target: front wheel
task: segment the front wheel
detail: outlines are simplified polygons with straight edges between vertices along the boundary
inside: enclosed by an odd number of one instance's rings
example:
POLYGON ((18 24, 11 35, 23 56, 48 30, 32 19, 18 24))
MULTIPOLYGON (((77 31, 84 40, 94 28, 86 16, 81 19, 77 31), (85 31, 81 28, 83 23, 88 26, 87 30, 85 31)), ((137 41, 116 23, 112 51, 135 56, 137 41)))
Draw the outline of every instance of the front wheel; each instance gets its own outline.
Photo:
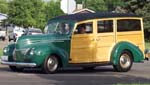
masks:
POLYGON ((44 73, 50 74, 51 73, 55 73, 58 69, 59 63, 58 58, 54 55, 49 56, 47 59, 46 59, 44 63, 43 68, 44 73))
POLYGON ((132 66, 133 62, 132 54, 128 51, 126 51, 126 50, 122 52, 119 58, 118 63, 117 65, 113 65, 114 69, 119 72, 126 72, 130 70, 132 66))

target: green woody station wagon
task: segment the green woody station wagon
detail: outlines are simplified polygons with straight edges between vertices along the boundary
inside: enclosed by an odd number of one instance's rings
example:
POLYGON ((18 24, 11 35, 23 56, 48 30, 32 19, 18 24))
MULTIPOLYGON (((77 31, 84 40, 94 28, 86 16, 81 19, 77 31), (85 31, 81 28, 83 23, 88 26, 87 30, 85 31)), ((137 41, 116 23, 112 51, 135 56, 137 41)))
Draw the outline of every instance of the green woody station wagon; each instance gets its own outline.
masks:
POLYGON ((21 71, 25 68, 42 68, 42 71, 46 73, 52 73, 57 72, 58 68, 62 68, 70 66, 79 66, 84 68, 82 69, 93 69, 97 66, 102 65, 112 65, 116 71, 121 72, 126 72, 130 70, 132 66, 133 62, 142 62, 146 59, 148 59, 148 51, 144 52, 145 48, 144 36, 143 29, 143 22, 142 18, 136 15, 132 14, 109 13, 85 13, 81 14, 75 14, 59 16, 50 20, 44 30, 46 34, 40 35, 33 35, 23 36, 18 39, 16 43, 10 44, 3 49, 3 55, 1 58, 1 63, 9 66, 12 71, 21 71))

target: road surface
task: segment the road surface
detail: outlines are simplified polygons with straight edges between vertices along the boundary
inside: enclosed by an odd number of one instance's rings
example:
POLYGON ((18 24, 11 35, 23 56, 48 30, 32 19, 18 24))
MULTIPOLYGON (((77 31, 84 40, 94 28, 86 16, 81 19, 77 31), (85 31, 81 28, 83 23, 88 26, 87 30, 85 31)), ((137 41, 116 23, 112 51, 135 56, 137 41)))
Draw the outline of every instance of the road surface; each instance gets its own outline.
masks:
POLYGON ((0 65, 0 85, 38 85, 108 85, 127 84, 145 84, 150 85, 150 61, 146 61, 145 63, 139 63, 134 64, 131 70, 132 71, 122 73, 116 72, 113 70, 112 66, 105 66, 97 67, 95 70, 91 71, 86 71, 80 68, 71 68, 63 69, 59 70, 56 74, 44 74, 38 69, 26 69, 22 72, 13 72, 6 66, 0 65))

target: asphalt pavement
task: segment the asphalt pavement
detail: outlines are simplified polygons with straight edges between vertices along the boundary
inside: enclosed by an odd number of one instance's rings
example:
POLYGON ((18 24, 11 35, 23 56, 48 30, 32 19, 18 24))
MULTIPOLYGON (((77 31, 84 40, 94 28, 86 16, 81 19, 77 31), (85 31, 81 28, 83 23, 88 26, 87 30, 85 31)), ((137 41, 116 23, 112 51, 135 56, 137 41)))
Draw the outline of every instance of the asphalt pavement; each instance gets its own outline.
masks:
POLYGON ((150 61, 145 61, 147 62, 143 63, 134 64, 131 70, 132 71, 120 73, 121 72, 115 72, 112 67, 113 66, 101 66, 92 71, 87 71, 80 68, 72 68, 60 69, 57 73, 53 74, 43 74, 40 69, 35 69, 29 68, 31 69, 26 69, 22 72, 13 72, 6 66, 0 65, 0 85, 10 85, 8 84, 17 85, 34 85, 32 84, 39 85, 108 85, 131 84, 135 84, 140 85, 144 84, 146 85, 150 85, 150 61))

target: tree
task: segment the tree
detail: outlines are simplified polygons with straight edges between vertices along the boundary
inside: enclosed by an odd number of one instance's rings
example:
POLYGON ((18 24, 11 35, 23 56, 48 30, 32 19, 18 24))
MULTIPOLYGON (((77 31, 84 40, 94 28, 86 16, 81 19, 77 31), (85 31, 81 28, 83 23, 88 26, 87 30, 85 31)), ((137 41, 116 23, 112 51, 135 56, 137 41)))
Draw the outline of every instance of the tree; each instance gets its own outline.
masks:
POLYGON ((28 27, 34 26, 35 27, 40 27, 40 28, 44 27, 45 23, 45 14, 43 13, 44 11, 44 2, 41 0, 13 0, 9 2, 9 11, 8 16, 9 22, 19 26, 28 27))
POLYGON ((49 1, 46 5, 45 10, 46 17, 46 21, 48 21, 48 20, 57 16, 63 15, 64 14, 62 10, 60 8, 60 1, 54 1, 53 0, 49 1))
POLYGON ((41 0, 33 0, 33 3, 34 7, 32 13, 33 18, 36 22, 35 26, 42 29, 45 27, 46 23, 46 14, 44 13, 45 11, 45 3, 41 0))
POLYGON ((105 4, 104 0, 85 0, 84 4, 85 2, 85 7, 95 11, 106 11, 107 9, 106 2, 105 4))
POLYGON ((2 13, 7 14, 8 10, 8 4, 6 0, 0 0, 0 13, 2 13))
POLYGON ((120 7, 124 7, 126 5, 124 1, 122 0, 77 0, 75 1, 79 4, 83 4, 84 7, 97 11, 113 11, 119 6, 120 7))
POLYGON ((108 11, 115 11, 117 7, 118 7, 122 8, 126 6, 125 2, 122 0, 104 0, 108 9, 108 11))

